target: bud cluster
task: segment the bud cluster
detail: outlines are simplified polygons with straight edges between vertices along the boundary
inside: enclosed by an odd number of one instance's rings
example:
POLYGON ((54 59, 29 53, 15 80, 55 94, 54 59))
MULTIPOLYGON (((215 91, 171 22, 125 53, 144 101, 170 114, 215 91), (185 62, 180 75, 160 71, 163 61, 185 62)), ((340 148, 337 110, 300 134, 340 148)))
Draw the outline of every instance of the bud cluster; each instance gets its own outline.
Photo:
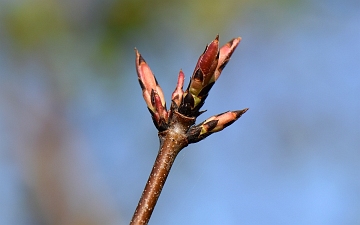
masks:
MULTIPOLYGON (((206 46, 205 50, 198 60, 186 91, 182 90, 185 76, 182 70, 180 70, 176 87, 172 95, 172 102, 169 112, 166 108, 166 104, 163 92, 150 68, 143 58, 136 49, 136 69, 143 96, 156 127, 161 132, 167 130, 172 122, 172 116, 175 112, 187 118, 196 119, 203 111, 199 111, 205 102, 210 90, 220 76, 221 72, 225 67, 234 51, 240 42, 241 38, 234 38, 219 49, 219 35, 212 42, 206 46)), ((228 126, 237 120, 237 119, 249 109, 245 109, 236 111, 230 111, 220 114, 211 117, 198 125, 190 127, 186 134, 190 143, 198 142, 213 133, 221 130, 228 126)))

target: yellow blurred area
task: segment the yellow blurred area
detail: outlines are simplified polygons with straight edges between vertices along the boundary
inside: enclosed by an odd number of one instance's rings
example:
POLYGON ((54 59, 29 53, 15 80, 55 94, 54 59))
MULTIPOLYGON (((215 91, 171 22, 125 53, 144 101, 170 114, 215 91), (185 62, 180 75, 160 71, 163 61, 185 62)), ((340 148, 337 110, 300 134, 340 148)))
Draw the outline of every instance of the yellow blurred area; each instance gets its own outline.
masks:
POLYGON ((64 16, 63 7, 60 2, 52 0, 36 0, 32 1, 26 1, 21 4, 8 6, 4 20, 5 26, 13 40, 23 48, 33 48, 40 47, 50 39, 54 39, 68 31, 68 22, 64 16))
POLYGON ((176 20, 180 20, 175 25, 182 25, 173 29, 196 30, 200 28, 203 32, 207 30, 212 34, 229 28, 242 13, 248 9, 266 4, 271 4, 266 1, 250 1, 246 0, 236 1, 232 0, 218 1, 208 1, 204 0, 194 1, 189 0, 183 1, 169 1, 159 0, 153 1, 133 0, 102 1, 86 0, 65 1, 53 0, 41 0, 25 1, 20 1, 3 3, 3 22, 7 31, 15 43, 24 48, 35 48, 51 41, 55 41, 65 35, 71 33, 81 35, 81 32, 87 32, 91 30, 99 29, 104 40, 111 40, 112 47, 133 30, 138 31, 151 28, 157 22, 167 23, 176 20), (84 25, 87 29, 83 29, 84 25))

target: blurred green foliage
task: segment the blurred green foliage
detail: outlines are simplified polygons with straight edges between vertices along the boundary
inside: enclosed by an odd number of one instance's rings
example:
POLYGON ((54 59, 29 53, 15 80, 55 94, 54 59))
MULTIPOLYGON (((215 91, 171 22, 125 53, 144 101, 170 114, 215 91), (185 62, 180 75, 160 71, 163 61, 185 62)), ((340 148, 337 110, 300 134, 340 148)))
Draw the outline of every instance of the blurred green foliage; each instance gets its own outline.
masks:
MULTIPOLYGON (((147 1, 143 0, 110 0, 106 1, 86 0, 63 1, 59 0, 20 0, 0 3, 0 18, 5 29, 5 35, 11 44, 10 51, 16 56, 21 56, 24 51, 33 55, 37 54, 41 61, 46 59, 46 64, 61 73, 68 73, 69 68, 68 64, 77 63, 95 70, 93 74, 101 74, 101 78, 113 78, 119 75, 118 70, 129 56, 130 50, 142 41, 157 43, 154 47, 160 52, 164 46, 164 40, 193 40, 193 44, 197 44, 197 41, 211 40, 216 34, 224 33, 240 22, 243 14, 252 9, 259 7, 264 8, 268 5, 285 5, 298 0, 269 2, 261 0, 254 1, 242 0, 200 0, 196 1, 188 0, 174 0, 170 1, 162 0, 147 1)), ((237 33, 233 35, 241 35, 237 33)))
POLYGON ((106 54, 125 39, 131 38, 134 33, 144 30, 147 32, 156 32, 158 23, 172 23, 169 26, 180 31, 186 27, 186 30, 192 29, 211 30, 215 29, 218 33, 220 28, 226 28, 229 23, 231 24, 233 19, 241 14, 241 10, 246 9, 249 2, 245 0, 237 1, 230 0, 220 1, 208 1, 204 0, 194 1, 189 0, 183 1, 176 0, 172 1, 158 0, 154 1, 134 0, 96 1, 79 1, 35 0, 31 1, 26 1, 2 3, 3 7, 5 27, 15 44, 22 48, 29 49, 36 48, 45 43, 58 40, 60 36, 73 35, 82 35, 87 34, 92 31, 96 31, 100 32, 100 37, 97 43, 107 50, 102 52, 106 54), (80 20, 78 18, 82 13, 86 15, 84 19, 80 20), (78 29, 81 27, 85 27, 85 29, 78 29), (84 10, 89 12, 83 13, 84 10))
POLYGON ((66 32, 68 32, 67 27, 67 22, 61 13, 61 3, 54 1, 47 1, 38 0, 34 1, 26 1, 21 4, 19 4, 8 6, 5 17, 5 26, 16 46, 17 44, 21 48, 30 49, 38 47, 47 41, 56 38, 66 32))

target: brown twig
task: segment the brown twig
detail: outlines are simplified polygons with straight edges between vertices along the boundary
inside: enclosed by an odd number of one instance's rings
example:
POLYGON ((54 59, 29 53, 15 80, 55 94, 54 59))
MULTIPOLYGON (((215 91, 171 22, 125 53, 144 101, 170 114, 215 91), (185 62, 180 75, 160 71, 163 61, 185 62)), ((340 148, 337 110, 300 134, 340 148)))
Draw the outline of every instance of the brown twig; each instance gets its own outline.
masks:
POLYGON ((197 117, 205 111, 200 111, 210 90, 220 75, 222 71, 230 59, 230 57, 242 38, 235 38, 227 43, 219 49, 219 36, 217 36, 214 41, 207 45, 204 52, 200 57, 194 71, 189 84, 185 92, 183 91, 184 75, 182 71, 179 72, 178 81, 176 88, 172 95, 172 102, 170 110, 167 111, 163 92, 150 68, 136 49, 136 68, 140 85, 142 89, 143 96, 156 127, 159 131, 160 147, 156 160, 130 224, 131 225, 146 225, 150 218, 174 161, 178 153, 189 144, 197 142, 216 132, 220 131, 234 122, 249 109, 230 111, 213 116, 204 121, 198 125, 194 125, 197 117))
POLYGON ((160 148, 152 170, 132 219, 129 225, 143 225, 147 224, 150 218, 161 192, 171 168, 175 159, 177 155, 182 149, 188 145, 186 133, 187 129, 196 121, 192 118, 185 117, 180 114, 175 113, 174 117, 174 121, 182 121, 173 123, 171 127, 165 131, 159 133, 160 143, 160 148))

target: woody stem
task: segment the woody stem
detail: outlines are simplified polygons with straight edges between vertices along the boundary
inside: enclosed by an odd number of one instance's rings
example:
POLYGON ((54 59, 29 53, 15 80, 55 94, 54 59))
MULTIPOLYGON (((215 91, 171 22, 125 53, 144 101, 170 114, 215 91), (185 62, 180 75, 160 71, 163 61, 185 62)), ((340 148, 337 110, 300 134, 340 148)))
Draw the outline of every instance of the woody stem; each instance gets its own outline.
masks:
POLYGON ((134 214, 130 223, 130 225, 147 225, 159 197, 168 175, 175 159, 180 150, 184 148, 188 144, 185 136, 181 133, 174 132, 172 129, 170 129, 159 133, 160 143, 160 148, 152 170, 145 187, 134 214))

